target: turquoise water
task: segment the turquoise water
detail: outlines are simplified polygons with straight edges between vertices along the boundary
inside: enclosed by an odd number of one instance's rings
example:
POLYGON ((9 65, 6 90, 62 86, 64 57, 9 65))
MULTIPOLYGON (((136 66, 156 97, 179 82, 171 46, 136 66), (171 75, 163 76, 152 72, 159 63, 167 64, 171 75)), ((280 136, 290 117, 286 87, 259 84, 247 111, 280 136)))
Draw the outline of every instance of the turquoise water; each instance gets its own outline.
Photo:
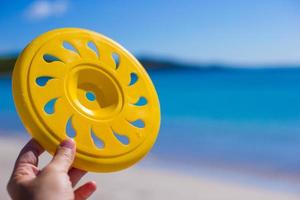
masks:
POLYGON ((156 85, 160 98, 163 118, 161 132, 159 139, 153 152, 162 156, 181 160, 188 164, 200 164, 234 166, 240 168, 283 175, 298 175, 300 171, 300 93, 300 69, 275 69, 239 70, 221 69, 219 70, 186 70, 155 72, 150 74, 156 85))
MULTIPOLYGON (((266 171, 274 174, 291 175, 300 173, 300 92, 300 69, 275 69, 265 70, 261 69, 253 70, 216 69, 206 70, 165 70, 149 71, 159 94, 162 112, 162 123, 160 135, 152 153, 161 157, 178 160, 188 165, 203 165, 201 164, 232 166, 245 169, 266 171)), ((0 106, 1 130, 23 130, 22 126, 15 111, 11 94, 11 82, 9 78, 1 77, 0 82, 1 101, 0 106)))

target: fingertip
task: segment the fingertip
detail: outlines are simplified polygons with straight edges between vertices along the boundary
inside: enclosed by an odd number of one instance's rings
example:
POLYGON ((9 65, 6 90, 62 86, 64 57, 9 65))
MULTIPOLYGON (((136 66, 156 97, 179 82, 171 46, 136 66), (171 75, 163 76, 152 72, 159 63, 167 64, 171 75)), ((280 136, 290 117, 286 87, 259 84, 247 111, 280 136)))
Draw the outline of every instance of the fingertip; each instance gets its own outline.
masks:
POLYGON ((15 168, 17 167, 19 163, 28 163, 37 166, 38 160, 38 158, 44 151, 43 147, 42 147, 36 140, 32 139, 24 146, 19 154, 19 155, 15 164, 15 168))
POLYGON ((44 148, 34 139, 32 139, 24 146, 23 151, 30 150, 32 150, 35 154, 39 155, 38 156, 44 152, 44 148))
POLYGON ((75 147, 76 145, 74 140, 70 138, 68 138, 64 140, 60 143, 60 147, 68 148, 71 149, 75 149, 75 147))
POLYGON ((96 190, 97 189, 97 185, 95 181, 90 181, 86 183, 77 189, 75 191, 75 199, 86 199, 92 195, 96 190))
POLYGON ((88 182, 84 185, 84 186, 90 194, 91 193, 92 193, 97 190, 97 185, 95 181, 90 181, 88 182))
POLYGON ((97 183, 94 181, 90 181, 89 184, 89 186, 92 191, 96 191, 97 189, 97 183))

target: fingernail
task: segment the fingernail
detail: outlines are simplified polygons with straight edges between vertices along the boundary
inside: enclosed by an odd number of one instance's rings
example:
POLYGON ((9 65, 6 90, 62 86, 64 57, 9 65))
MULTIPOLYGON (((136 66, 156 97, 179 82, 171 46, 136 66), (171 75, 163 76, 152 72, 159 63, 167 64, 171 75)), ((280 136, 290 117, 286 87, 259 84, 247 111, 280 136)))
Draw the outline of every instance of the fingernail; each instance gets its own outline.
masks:
POLYGON ((60 145, 61 147, 70 148, 68 149, 73 149, 75 146, 75 144, 73 140, 71 139, 66 139, 62 141, 60 145))

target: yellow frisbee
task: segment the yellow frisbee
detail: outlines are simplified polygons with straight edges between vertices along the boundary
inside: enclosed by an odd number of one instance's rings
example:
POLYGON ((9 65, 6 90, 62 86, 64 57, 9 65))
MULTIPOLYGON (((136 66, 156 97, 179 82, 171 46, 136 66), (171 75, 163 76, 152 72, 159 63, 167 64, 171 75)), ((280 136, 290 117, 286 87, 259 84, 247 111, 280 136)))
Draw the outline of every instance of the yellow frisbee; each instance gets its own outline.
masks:
POLYGON ((16 107, 24 125, 31 135, 35 139, 49 152, 53 154, 59 143, 67 137, 73 138, 76 142, 77 146, 75 161, 73 166, 84 170, 98 172, 108 172, 120 170, 129 167, 146 155, 153 145, 158 135, 160 123, 160 108, 157 94, 150 78, 140 63, 124 48, 112 40, 96 32, 75 28, 64 28, 53 30, 43 34, 32 41, 23 51, 17 60, 13 74, 13 94, 16 107))

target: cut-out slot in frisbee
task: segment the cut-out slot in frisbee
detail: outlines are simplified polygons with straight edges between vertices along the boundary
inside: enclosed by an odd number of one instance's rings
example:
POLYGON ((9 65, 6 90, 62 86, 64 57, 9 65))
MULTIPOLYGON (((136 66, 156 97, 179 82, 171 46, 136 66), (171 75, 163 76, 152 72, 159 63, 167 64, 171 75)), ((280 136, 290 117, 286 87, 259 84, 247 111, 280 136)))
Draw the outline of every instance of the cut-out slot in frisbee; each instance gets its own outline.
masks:
POLYGON ((120 170, 129 167, 141 159, 151 148, 156 140, 160 124, 160 110, 158 97, 150 78, 142 66, 131 54, 118 44, 110 39, 98 33, 87 30, 74 28, 66 28, 50 31, 40 36, 31 43, 24 50, 17 60, 13 75, 13 91, 15 103, 19 114, 29 133, 48 151, 53 154, 61 141, 68 137, 73 138, 77 145, 74 166, 83 170, 99 172, 108 172, 120 170))

